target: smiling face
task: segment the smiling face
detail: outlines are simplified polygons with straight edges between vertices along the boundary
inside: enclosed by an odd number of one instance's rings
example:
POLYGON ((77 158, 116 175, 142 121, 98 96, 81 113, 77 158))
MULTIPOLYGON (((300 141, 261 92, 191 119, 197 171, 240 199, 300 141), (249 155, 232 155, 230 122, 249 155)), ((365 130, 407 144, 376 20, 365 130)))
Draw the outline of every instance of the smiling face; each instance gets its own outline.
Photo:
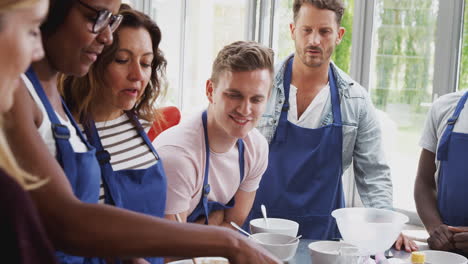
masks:
POLYGON ((244 138, 254 128, 265 109, 272 82, 272 73, 267 69, 258 69, 253 71, 235 72, 224 71, 220 74, 216 85, 210 80, 207 81, 206 91, 208 99, 210 103, 208 110, 208 117, 212 116, 213 126, 217 132, 227 138, 233 139, 244 138))
POLYGON ((36 61, 42 58, 44 54, 42 47, 41 37, 39 27, 47 13, 49 0, 38 0, 35 4, 25 7, 14 9, 1 14, 0 43, 0 56, 1 60, 0 67, 0 74, 2 77, 0 84, 0 113, 7 111, 11 106, 13 102, 13 94, 19 83, 20 75, 25 71, 32 61, 36 61))
MULTIPOLYGON (((71 9, 63 24, 50 36, 44 41, 47 57, 49 62, 55 70, 69 75, 82 76, 88 72, 91 65, 96 61, 97 57, 102 51, 105 45, 110 45, 113 41, 111 29, 107 26, 103 31, 98 34, 92 33, 92 29, 96 16, 96 12, 76 2, 71 9)), ((80 0, 84 3, 97 10, 108 10, 115 14, 117 13, 120 5, 120 0, 80 0)))
POLYGON ((299 11, 295 23, 290 24, 291 36, 295 43, 295 56, 305 65, 309 67, 319 67, 325 64, 328 65, 332 54, 335 48, 341 41, 344 34, 345 30, 337 24, 336 15, 333 11, 326 9, 319 9, 312 5, 304 2, 299 11))
POLYGON ((105 86, 100 93, 100 100, 101 107, 105 107, 111 118, 115 118, 121 115, 124 110, 131 110, 139 100, 143 93, 145 88, 149 89, 148 84, 150 80, 152 71, 151 67, 154 56, 152 45, 152 40, 147 30, 143 27, 137 28, 126 27, 120 29, 118 33, 119 39, 119 46, 114 59, 106 68, 104 74, 104 82, 105 86))

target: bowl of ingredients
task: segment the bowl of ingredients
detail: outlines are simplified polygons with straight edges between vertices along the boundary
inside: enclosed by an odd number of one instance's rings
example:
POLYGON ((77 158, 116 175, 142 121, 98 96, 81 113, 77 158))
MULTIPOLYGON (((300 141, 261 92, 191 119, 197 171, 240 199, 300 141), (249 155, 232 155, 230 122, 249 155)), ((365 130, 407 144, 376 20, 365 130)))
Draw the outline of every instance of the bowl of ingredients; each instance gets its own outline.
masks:
POLYGON ((258 218, 250 221, 250 230, 252 234, 259 233, 272 233, 283 234, 295 237, 297 236, 299 225, 297 222, 288 219, 276 218, 267 218, 267 221, 263 218, 258 218))
POLYGON ((283 234, 269 233, 256 233, 251 235, 252 239, 282 261, 288 261, 294 257, 297 250, 299 244, 299 240, 297 237, 283 234))

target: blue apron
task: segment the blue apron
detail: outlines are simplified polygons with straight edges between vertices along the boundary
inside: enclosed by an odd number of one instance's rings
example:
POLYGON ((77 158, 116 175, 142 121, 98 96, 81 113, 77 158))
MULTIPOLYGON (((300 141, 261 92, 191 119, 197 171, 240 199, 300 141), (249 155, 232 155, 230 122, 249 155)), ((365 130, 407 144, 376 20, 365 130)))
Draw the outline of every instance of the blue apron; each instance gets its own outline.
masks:
MULTIPOLYGON (((97 203, 99 198, 100 179, 101 175, 98 163, 95 156, 95 150, 92 146, 88 144, 77 125, 65 104, 62 104, 68 118, 75 128, 80 138, 86 145, 89 151, 82 153, 75 153, 69 141, 70 136, 70 132, 66 126, 61 124, 40 83, 32 68, 29 68, 26 75, 32 84, 46 110, 51 123, 51 127, 56 144, 56 158, 62 167, 71 185, 75 196, 82 201, 88 203, 97 203)), ((56 254, 60 263, 65 264, 79 264, 86 263, 84 257, 70 256, 57 250, 56 254)))
MULTIPOLYGON (((225 206, 221 203, 213 201, 208 201, 208 195, 210 192, 210 186, 208 182, 209 172, 210 149, 209 146, 207 126, 207 113, 205 110, 202 115, 203 127, 204 127, 205 147, 206 157, 204 177, 203 188, 203 192, 200 201, 197 205, 193 212, 187 217, 187 222, 195 222, 200 216, 205 216, 205 224, 208 224, 208 217, 210 213, 214 211, 228 209, 234 207, 235 203, 235 198, 233 197, 225 206)), ((240 178, 240 182, 242 182, 244 175, 244 147, 242 139, 238 139, 237 143, 239 156, 240 178)))
POLYGON ((292 74, 293 57, 288 63, 285 71, 284 82, 285 99, 276 133, 269 146, 269 162, 267 170, 262 178, 249 219, 261 217, 260 205, 265 204, 269 217, 274 217, 290 219, 299 223, 299 234, 308 239, 324 240, 340 237, 334 218, 330 215, 334 209, 345 207, 342 183, 342 128, 339 95, 331 65, 329 71, 329 83, 330 87, 333 118, 333 123, 329 125, 315 129, 303 128, 292 123, 287 120, 289 108, 289 93, 292 74))
MULTIPOLYGON (((84 129, 89 141, 96 149, 96 156, 100 164, 105 192, 105 202, 116 206, 122 208, 158 217, 164 217, 166 200, 167 182, 162 163, 157 153, 152 144, 149 140, 142 126, 134 112, 125 112, 137 130, 139 135, 150 149, 158 162, 149 168, 134 170, 131 169, 125 170, 114 171, 110 163, 111 157, 108 151, 104 149, 94 122, 91 120, 84 125, 84 129)), ((146 258, 146 260, 153 264, 163 264, 163 258, 146 258)), ((93 259, 92 263, 106 263, 101 259, 93 259)))
POLYGON ((438 181, 438 208, 444 224, 455 226, 468 226, 468 208, 464 202, 468 200, 468 195, 465 188, 468 184, 468 163, 465 155, 468 149, 468 134, 453 132, 454 127, 463 108, 468 98, 468 93, 467 91, 459 101, 452 117, 448 120, 446 128, 439 143, 437 154, 437 158, 440 162, 438 181))

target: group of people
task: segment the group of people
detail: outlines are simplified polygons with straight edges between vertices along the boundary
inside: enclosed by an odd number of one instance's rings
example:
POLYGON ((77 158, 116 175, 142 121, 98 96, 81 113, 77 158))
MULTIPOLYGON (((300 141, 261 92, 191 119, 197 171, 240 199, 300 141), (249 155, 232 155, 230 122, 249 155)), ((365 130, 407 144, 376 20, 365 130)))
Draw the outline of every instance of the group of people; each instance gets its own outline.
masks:
MULTIPOLYGON (((148 138, 147 131, 166 122, 156 103, 164 92, 164 75, 167 62, 159 46, 162 38, 161 30, 150 17, 114 0, 0 0, 0 33, 2 58, 0 154, 0 205, 9 222, 1 227, 9 248, 7 258, 13 263, 161 263, 175 257, 224 256, 232 263, 280 263, 268 252, 231 229, 231 222, 241 225, 260 215, 260 204, 266 204, 270 216, 298 221, 302 237, 313 239, 333 239, 341 237, 331 212, 345 206, 342 182, 342 173, 352 166, 358 190, 365 207, 392 209, 392 187, 390 170, 383 156, 380 129, 373 105, 365 89, 330 61, 345 32, 340 23, 345 9, 341 0, 294 0, 290 30, 296 51, 275 67, 271 49, 250 41, 238 41, 224 47, 217 55, 205 90, 209 103, 207 109, 164 131, 153 142, 148 138)), ((464 169, 463 156, 466 126, 463 117, 466 95, 459 93, 442 98, 434 104, 421 142, 422 150, 415 192, 418 211, 430 234, 429 245, 436 249, 468 251, 466 213, 458 200, 463 198, 464 169)), ((416 243, 401 234, 395 244, 396 249, 417 250, 416 243)))

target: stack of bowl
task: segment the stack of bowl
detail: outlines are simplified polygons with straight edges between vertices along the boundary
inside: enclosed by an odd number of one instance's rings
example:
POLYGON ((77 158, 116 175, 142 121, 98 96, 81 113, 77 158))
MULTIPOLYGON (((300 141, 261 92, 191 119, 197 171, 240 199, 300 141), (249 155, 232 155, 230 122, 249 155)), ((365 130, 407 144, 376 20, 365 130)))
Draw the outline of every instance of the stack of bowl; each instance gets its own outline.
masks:
POLYGON ((299 227, 298 223, 292 220, 276 218, 267 218, 267 221, 263 218, 250 220, 250 229, 253 239, 263 247, 281 260, 283 261, 287 261, 293 258, 299 245, 299 239, 295 239, 297 235, 299 227))

